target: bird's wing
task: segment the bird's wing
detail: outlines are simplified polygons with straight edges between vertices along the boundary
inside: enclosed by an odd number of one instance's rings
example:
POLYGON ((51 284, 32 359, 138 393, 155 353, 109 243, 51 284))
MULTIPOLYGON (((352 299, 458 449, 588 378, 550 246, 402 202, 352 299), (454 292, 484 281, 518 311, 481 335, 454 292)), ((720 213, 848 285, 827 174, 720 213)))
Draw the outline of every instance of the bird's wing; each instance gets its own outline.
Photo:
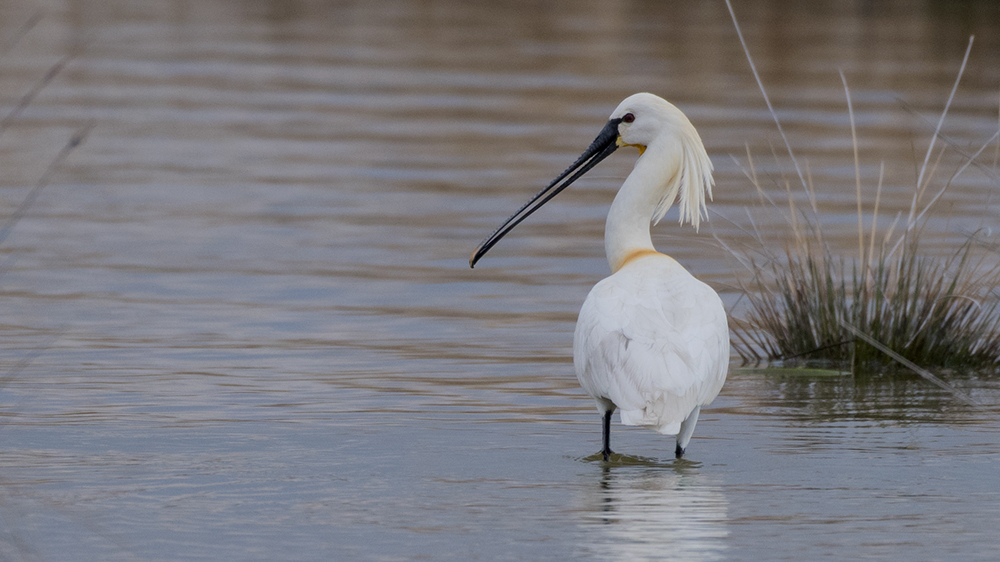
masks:
POLYGON ((729 336, 726 315, 721 301, 715 292, 671 260, 653 267, 624 268, 594 287, 581 309, 574 342, 574 361, 581 384, 592 396, 609 400, 620 408, 623 424, 652 426, 665 433, 675 433, 679 424, 695 407, 711 403, 724 383, 729 357, 729 336))

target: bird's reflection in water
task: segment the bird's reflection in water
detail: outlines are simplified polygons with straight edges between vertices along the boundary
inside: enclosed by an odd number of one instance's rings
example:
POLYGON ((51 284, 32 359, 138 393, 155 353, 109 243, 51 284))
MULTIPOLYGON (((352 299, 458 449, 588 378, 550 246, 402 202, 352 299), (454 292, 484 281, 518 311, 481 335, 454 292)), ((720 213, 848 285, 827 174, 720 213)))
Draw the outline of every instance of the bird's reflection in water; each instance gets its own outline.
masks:
POLYGON ((667 463, 647 458, 614 455, 608 463, 604 463, 598 481, 586 488, 583 509, 586 543, 580 546, 589 554, 624 560, 665 560, 710 561, 725 559, 727 528, 727 503, 720 486, 712 484, 709 479, 700 473, 698 463, 681 460, 667 463))

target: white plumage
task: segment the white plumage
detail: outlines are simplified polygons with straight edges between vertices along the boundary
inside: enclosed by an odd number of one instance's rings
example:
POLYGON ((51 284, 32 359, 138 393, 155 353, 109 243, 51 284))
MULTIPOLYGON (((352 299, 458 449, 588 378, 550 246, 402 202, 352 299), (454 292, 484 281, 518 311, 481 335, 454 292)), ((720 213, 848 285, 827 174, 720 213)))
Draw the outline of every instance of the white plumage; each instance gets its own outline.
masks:
POLYGON ((726 313, 718 295, 669 257, 654 250, 650 235, 650 222, 656 223, 679 196, 680 222, 689 221, 697 229, 713 184, 712 166, 697 131, 679 109, 655 95, 643 93, 627 97, 613 113, 599 136, 576 162, 483 241, 470 260, 471 266, 507 232, 620 146, 638 147, 641 155, 613 201, 606 223, 605 248, 612 275, 594 286, 581 308, 574 339, 574 364, 581 386, 594 398, 603 419, 603 454, 606 461, 610 455, 610 417, 617 407, 623 424, 646 426, 664 434, 677 434, 675 453, 679 458, 687 447, 702 406, 709 404, 718 394, 726 378, 729 356, 729 335, 726 313))
MULTIPOLYGON (((682 424, 694 411, 690 431, 697 419, 697 410, 711 402, 719 392, 725 380, 728 366, 729 344, 726 315, 719 297, 711 288, 695 278, 670 257, 656 253, 636 259, 596 285, 583 304, 576 327, 574 342, 574 362, 579 383, 596 401, 602 415, 618 406, 622 424, 645 426, 665 434, 678 434, 682 424)), ((690 433, 677 439, 681 452, 687 447, 690 433)))

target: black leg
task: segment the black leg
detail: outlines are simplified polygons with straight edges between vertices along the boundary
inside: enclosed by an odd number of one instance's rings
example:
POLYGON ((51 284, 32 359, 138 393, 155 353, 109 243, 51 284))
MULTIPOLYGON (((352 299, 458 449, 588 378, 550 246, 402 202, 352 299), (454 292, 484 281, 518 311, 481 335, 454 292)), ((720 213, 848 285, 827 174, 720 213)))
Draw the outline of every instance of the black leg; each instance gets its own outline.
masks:
POLYGON ((613 410, 607 410, 603 417, 603 446, 602 453, 604 461, 608 461, 612 452, 610 448, 610 427, 613 410))
POLYGON ((681 459, 685 452, 685 449, 682 448, 679 443, 676 445, 675 454, 675 458, 679 459, 680 457, 681 459))

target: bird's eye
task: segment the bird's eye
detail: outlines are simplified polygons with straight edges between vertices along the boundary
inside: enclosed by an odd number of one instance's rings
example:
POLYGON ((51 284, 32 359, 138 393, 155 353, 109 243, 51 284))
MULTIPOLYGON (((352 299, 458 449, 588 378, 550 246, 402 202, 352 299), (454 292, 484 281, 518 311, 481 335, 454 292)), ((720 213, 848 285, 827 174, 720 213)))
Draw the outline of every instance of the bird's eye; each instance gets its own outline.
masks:
POLYGON ((626 113, 622 118, 622 122, 628 123, 632 123, 635 119, 635 117, 633 113, 626 113))

